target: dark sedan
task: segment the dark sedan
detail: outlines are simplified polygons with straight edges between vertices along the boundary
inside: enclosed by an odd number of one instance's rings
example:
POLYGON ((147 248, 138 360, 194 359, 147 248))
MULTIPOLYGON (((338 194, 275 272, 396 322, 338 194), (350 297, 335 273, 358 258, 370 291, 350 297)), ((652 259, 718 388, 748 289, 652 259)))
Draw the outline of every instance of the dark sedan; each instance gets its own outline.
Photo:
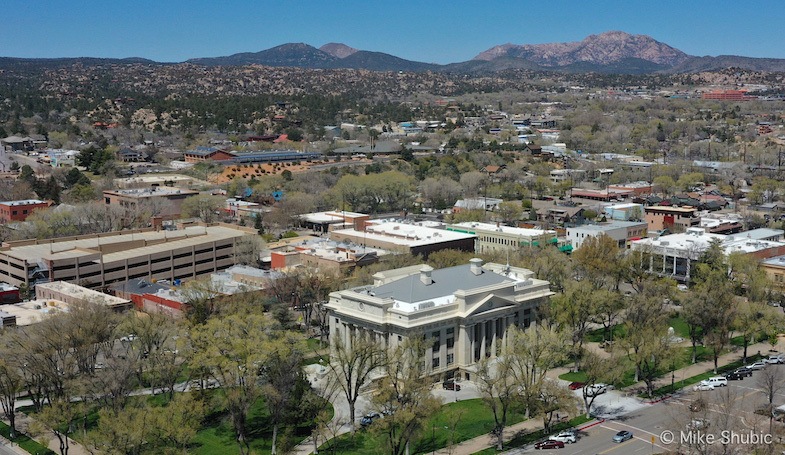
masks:
POLYGON ((737 369, 733 372, 740 374, 744 376, 751 377, 753 373, 753 370, 749 368, 745 367, 742 367, 737 369))
POLYGON ((546 440, 535 444, 534 448, 538 450, 545 449, 560 449, 565 447, 564 443, 560 441, 550 440, 546 440))

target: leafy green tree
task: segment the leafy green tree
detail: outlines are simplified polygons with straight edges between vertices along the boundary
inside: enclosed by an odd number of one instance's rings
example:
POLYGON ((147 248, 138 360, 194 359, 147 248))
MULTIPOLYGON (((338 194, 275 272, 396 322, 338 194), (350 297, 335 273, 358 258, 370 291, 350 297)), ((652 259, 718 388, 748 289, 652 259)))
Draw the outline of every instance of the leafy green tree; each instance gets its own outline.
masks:
POLYGON ((692 298, 696 300, 696 306, 711 310, 700 315, 698 320, 705 345, 710 349, 713 357, 715 374, 718 367, 718 358, 722 351, 730 343, 730 334, 737 311, 733 289, 733 284, 729 279, 729 269, 720 241, 713 240, 704 252, 696 268, 694 278, 695 284, 692 298))
POLYGON ((94 201, 98 198, 95 187, 89 184, 77 184, 68 191, 65 196, 65 200, 70 203, 84 203, 94 201))
POLYGON ((191 217, 199 218, 206 223, 211 223, 217 220, 219 211, 223 208, 225 201, 223 197, 206 194, 201 194, 189 197, 182 202, 181 207, 181 216, 186 218, 191 217))
POLYGON ((384 375, 371 401, 373 406, 387 415, 372 426, 374 431, 385 436, 390 454, 401 455, 409 453, 409 444, 415 437, 423 432, 426 422, 439 410, 442 400, 432 395, 431 384, 421 379, 426 374, 425 365, 421 360, 425 354, 425 347, 422 338, 408 338, 403 343, 392 350, 387 356, 388 360, 384 366, 384 375))
POLYGON ((517 203, 509 201, 504 201, 499 204, 498 210, 495 212, 497 216, 501 218, 503 222, 508 224, 515 225, 520 219, 522 215, 522 206, 517 203))
POLYGON ((574 282, 568 282, 563 293, 555 296, 551 300, 550 312, 552 320, 560 330, 568 334, 572 345, 570 351, 575 362, 576 371, 580 369, 580 359, 583 354, 583 347, 587 330, 588 330, 595 315, 598 301, 596 291, 588 281, 574 282))
POLYGON ((90 179, 85 176, 78 168, 72 167, 66 174, 65 178, 66 184, 66 188, 69 189, 77 185, 90 185, 91 183, 90 179))
POLYGON ((662 309, 662 295, 668 283, 663 281, 657 284, 646 287, 645 292, 634 294, 630 297, 631 302, 626 314, 624 325, 625 329, 625 336, 618 340, 619 345, 626 351, 627 356, 635 366, 635 381, 644 380, 650 397, 654 389, 654 381, 659 374, 663 364, 671 359, 673 351, 668 338, 667 314, 662 309))
POLYGON ((295 142, 299 142, 303 140, 303 134, 301 130, 296 128, 290 128, 286 130, 286 132, 288 140, 295 142))
POLYGON ((495 437, 497 450, 503 450, 503 436, 510 410, 517 400, 519 395, 519 385, 514 373, 515 365, 512 356, 502 356, 493 363, 489 357, 483 357, 477 364, 477 370, 474 376, 478 391, 482 400, 490 409, 494 417, 494 429, 493 433, 495 437))
POLYGON ((287 423, 286 418, 295 412, 298 402, 302 397, 297 395, 298 387, 303 381, 301 366, 305 347, 301 336, 292 331, 273 341, 272 349, 262 371, 262 379, 264 383, 262 391, 268 410, 273 428, 271 454, 278 454, 278 449, 277 445, 279 428, 287 423))
POLYGON ((6 420, 9 422, 10 434, 12 438, 16 436, 16 418, 15 408, 17 395, 23 391, 24 382, 21 373, 15 365, 10 364, 8 358, 0 359, 0 407, 6 420))
POLYGON ((618 357, 612 353, 611 357, 604 358, 589 350, 584 357, 582 362, 585 379, 581 394, 583 399, 586 417, 590 418, 594 401, 600 395, 596 393, 591 393, 592 388, 596 385, 601 383, 612 384, 618 381, 621 377, 623 373, 623 364, 618 357))
POLYGON ((549 382, 545 377, 548 371, 563 363, 567 357, 567 336, 552 326, 537 322, 526 330, 519 330, 512 326, 507 334, 507 341, 503 354, 511 359, 512 364, 511 371, 514 375, 519 388, 519 399, 526 410, 527 417, 534 411, 540 410, 541 393, 545 384, 549 382))
POLYGON ((273 339, 277 338, 276 326, 267 315, 252 313, 250 314, 231 314, 227 316, 210 318, 204 325, 194 327, 191 332, 191 341, 193 348, 193 364, 202 366, 224 391, 222 397, 230 418, 241 455, 250 454, 248 419, 248 413, 252 405, 261 395, 261 374, 263 366, 267 364, 269 357, 274 351, 273 339))
POLYGON ((355 430, 356 420, 356 413, 355 408, 357 400, 363 387, 367 385, 371 379, 371 373, 378 368, 384 366, 386 361, 384 349, 377 343, 371 339, 351 334, 348 344, 344 339, 344 334, 339 332, 331 343, 331 351, 329 367, 334 379, 343 393, 349 405, 350 421, 353 431, 355 430))
POLYGON ((616 241, 606 234, 586 239, 572 255, 574 259, 578 273, 596 289, 605 288, 609 289, 618 287, 621 256, 621 252, 616 241))

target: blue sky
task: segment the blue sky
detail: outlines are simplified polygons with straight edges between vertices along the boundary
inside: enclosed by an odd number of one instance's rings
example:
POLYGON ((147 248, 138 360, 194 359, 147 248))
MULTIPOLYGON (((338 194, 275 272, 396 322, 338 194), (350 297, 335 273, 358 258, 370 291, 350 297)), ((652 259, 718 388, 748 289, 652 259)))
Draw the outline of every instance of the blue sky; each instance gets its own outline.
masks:
POLYGON ((634 0, 462 1, 400 1, 346 0, 339 1, 139 0, 3 0, 3 26, 0 32, 0 56, 21 57, 141 57, 168 62, 182 61, 190 58, 220 56, 241 52, 255 52, 289 42, 302 42, 318 47, 329 42, 340 42, 359 49, 389 53, 410 60, 438 63, 466 61, 494 45, 507 43, 524 44, 573 41, 609 30, 620 30, 634 34, 645 34, 692 55, 734 54, 755 57, 785 58, 785 33, 781 33, 781 23, 785 16, 785 2, 781 0, 746 2, 719 0, 634 0))

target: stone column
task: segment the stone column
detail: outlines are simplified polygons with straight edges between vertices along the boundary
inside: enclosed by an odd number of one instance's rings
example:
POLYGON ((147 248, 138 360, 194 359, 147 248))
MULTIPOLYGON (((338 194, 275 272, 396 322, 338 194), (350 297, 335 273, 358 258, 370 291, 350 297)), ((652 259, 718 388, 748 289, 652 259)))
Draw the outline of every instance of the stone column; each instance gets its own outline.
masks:
POLYGON ((486 322, 480 322, 479 325, 479 331, 480 353, 480 359, 485 358, 486 344, 486 322))
MULTIPOLYGON (((440 336, 442 340, 439 353, 440 365, 441 368, 447 368, 447 335, 446 328, 442 328, 440 331, 440 336)), ((454 331, 453 336, 453 341, 455 344, 455 338, 457 334, 454 331)), ((454 343, 454 351, 455 353, 456 347, 454 343)))
POLYGON ((471 326, 462 325, 458 327, 456 334, 454 353, 455 353, 455 362, 459 365, 466 365, 470 363, 471 356, 473 356, 473 341, 470 335, 471 330, 471 326))
POLYGON ((497 328, 497 319, 492 319, 494 320, 489 321, 490 328, 491 344, 490 348, 491 352, 491 357, 496 357, 497 337, 498 339, 497 328))

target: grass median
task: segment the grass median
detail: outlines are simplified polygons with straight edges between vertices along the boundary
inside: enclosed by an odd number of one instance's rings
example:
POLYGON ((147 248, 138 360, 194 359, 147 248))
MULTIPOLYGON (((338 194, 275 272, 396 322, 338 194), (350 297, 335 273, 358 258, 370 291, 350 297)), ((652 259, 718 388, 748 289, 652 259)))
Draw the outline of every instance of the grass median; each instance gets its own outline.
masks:
MULTIPOLYGON (((564 430, 576 427, 594 419, 581 415, 570 420, 553 425, 549 431, 539 430, 527 433, 518 434, 512 439, 504 444, 504 450, 522 447, 528 445, 564 430)), ((489 447, 472 455, 490 455, 498 453, 495 447, 489 447)))
POLYGON ((16 437, 12 438, 10 436, 10 426, 0 421, 0 435, 15 443, 24 450, 32 454, 43 455, 55 455, 55 453, 48 448, 32 439, 26 435, 18 432, 16 437))

